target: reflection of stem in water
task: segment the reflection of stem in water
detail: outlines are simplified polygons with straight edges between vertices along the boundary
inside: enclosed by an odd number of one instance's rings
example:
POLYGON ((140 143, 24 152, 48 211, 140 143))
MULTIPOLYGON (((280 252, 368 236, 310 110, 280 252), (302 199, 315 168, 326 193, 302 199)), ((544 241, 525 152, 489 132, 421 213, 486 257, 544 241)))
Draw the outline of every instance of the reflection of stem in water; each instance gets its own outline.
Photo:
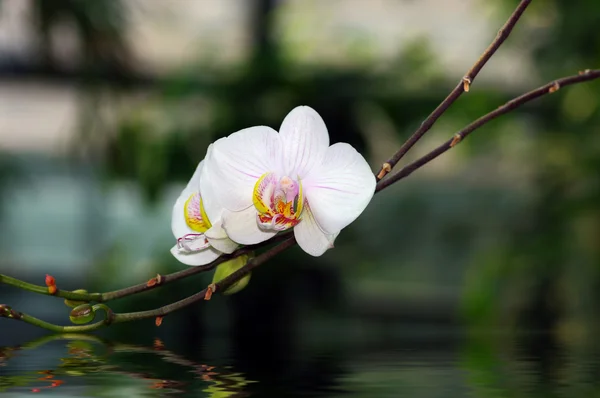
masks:
POLYGON ((243 397, 248 395, 244 390, 250 382, 240 373, 229 371, 219 371, 213 366, 194 362, 165 349, 164 345, 161 340, 155 339, 153 347, 115 343, 95 336, 82 334, 62 334, 45 336, 19 346, 0 348, 0 366, 6 366, 10 360, 21 351, 34 350, 50 342, 60 340, 67 340, 67 350, 68 356, 61 358, 61 363, 54 369, 39 370, 11 376, 0 376, 0 391, 18 387, 31 387, 33 392, 38 392, 42 389, 58 387, 64 384, 68 384, 68 380, 62 380, 67 377, 78 377, 104 373, 109 374, 124 375, 131 378, 145 381, 149 389, 168 390, 172 392, 182 391, 182 387, 191 383, 194 379, 201 381, 203 385, 192 387, 208 393, 210 397, 243 397), (183 367, 191 368, 190 372, 182 373, 194 375, 191 381, 170 380, 162 378, 155 372, 129 371, 122 365, 110 364, 109 359, 115 355, 124 353, 141 354, 150 354, 158 356, 161 360, 183 367), (107 348, 102 355, 96 354, 93 342, 107 348), (43 381, 50 384, 39 387, 35 385, 43 381))

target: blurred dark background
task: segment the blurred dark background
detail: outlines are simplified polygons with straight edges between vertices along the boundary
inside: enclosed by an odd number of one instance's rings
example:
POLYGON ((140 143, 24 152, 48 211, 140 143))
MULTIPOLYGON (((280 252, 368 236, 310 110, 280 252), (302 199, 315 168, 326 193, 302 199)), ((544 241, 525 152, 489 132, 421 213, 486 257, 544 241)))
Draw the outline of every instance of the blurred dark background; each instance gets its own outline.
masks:
MULTIPOLYGON (((171 257, 170 207, 212 141, 247 126, 263 124, 277 128, 288 111, 301 103, 315 108, 327 123, 332 141, 349 142, 362 152, 376 170, 447 94, 493 38, 518 1, 301 0, 0 0, 0 272, 43 285, 45 273, 53 274, 62 288, 108 291, 184 268, 171 257)), ((167 318, 158 333, 151 321, 109 328, 104 335, 120 338, 161 333, 180 344, 194 344, 200 339, 217 336, 241 358, 269 355, 294 355, 305 342, 353 341, 369 334, 376 342, 405 330, 546 331, 545 338, 533 338, 527 349, 543 351, 557 343, 574 350, 597 339, 600 299, 600 83, 592 82, 559 91, 485 126, 458 147, 376 197, 362 216, 339 236, 335 249, 317 259, 295 248, 258 269, 243 292, 199 304, 167 318)), ((407 161, 424 153, 469 122, 519 94, 556 78, 600 65, 600 3, 596 1, 535 0, 508 40, 484 69, 469 92, 456 103, 407 157, 407 161)), ((212 275, 204 275, 111 305, 117 311, 146 310, 175 301, 206 286, 212 275)), ((67 322, 67 310, 61 303, 0 286, 0 301, 55 322, 67 322)), ((41 334, 36 328, 0 320, 1 339, 12 343, 41 334)))

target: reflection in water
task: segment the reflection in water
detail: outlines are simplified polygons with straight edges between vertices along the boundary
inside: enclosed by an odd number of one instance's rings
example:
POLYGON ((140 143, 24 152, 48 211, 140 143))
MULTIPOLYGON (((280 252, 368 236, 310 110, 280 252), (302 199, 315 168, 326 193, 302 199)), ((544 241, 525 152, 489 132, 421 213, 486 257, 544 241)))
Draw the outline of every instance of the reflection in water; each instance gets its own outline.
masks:
POLYGON ((252 364, 244 353, 233 357, 219 357, 206 364, 191 346, 181 355, 169 350, 159 338, 148 346, 117 343, 87 335, 50 336, 19 346, 0 348, 0 392, 18 393, 55 392, 62 396, 158 396, 187 394, 191 396, 218 397, 346 396, 351 397, 430 397, 434 396, 521 397, 559 397, 594 396, 600 385, 597 372, 600 364, 600 353, 596 350, 583 347, 583 342, 559 342, 552 335, 541 333, 519 335, 462 334, 435 333, 426 335, 377 336, 350 342, 327 342, 298 350, 293 356, 284 360, 262 344, 265 355, 257 356, 252 364))
MULTIPOLYGON (((156 396, 183 392, 192 389, 198 389, 207 393, 207 397, 222 398, 247 396, 243 389, 250 383, 243 374, 192 361, 177 355, 166 349, 160 339, 155 339, 152 347, 114 343, 89 335, 64 334, 48 336, 17 347, 0 347, 0 365, 9 371, 0 375, 0 392, 25 391, 36 393, 47 389, 72 386, 78 388, 90 384, 103 387, 85 393, 91 396, 111 396, 110 391, 115 387, 129 390, 134 386, 148 390, 134 392, 133 395, 147 395, 149 391, 156 390, 156 396), (35 357, 36 351, 42 351, 42 346, 57 340, 66 342, 66 356, 60 357, 57 365, 49 369, 31 369, 36 360, 27 357, 25 366, 17 364, 12 369, 11 362, 17 361, 22 354, 31 354, 35 357), (164 366, 165 362, 177 366, 180 381, 164 377, 164 373, 171 373, 171 369, 164 366), (201 386, 192 386, 194 380, 201 382, 201 386), (154 358, 143 358, 149 354, 154 358), (182 377, 181 367, 185 370, 182 377), (126 380, 118 380, 124 376, 126 380)), ((61 395, 70 395, 68 390, 61 395)))
POLYGON ((585 341, 571 337, 567 342, 560 343, 555 333, 541 333, 524 333, 518 337, 518 343, 507 346, 498 344, 496 336, 471 336, 462 353, 461 365, 466 371, 468 382, 476 396, 493 397, 588 397, 597 396, 600 389, 600 380, 598 371, 600 366, 600 354, 595 341, 585 341))

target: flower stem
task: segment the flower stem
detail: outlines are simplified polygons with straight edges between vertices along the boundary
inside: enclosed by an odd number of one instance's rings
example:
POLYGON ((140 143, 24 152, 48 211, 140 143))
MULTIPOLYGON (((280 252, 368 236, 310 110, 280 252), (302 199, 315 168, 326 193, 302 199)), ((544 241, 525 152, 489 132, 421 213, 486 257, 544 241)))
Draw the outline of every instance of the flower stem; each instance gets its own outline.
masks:
POLYGON ((95 330, 108 324, 106 319, 92 324, 72 326, 73 325, 66 326, 62 326, 50 323, 24 313, 17 311, 6 305, 0 305, 0 317, 22 321, 44 329, 59 333, 69 333, 86 332, 95 330))
POLYGON ((383 164, 380 170, 376 175, 378 181, 384 178, 406 154, 423 136, 463 93, 469 91, 470 86, 480 71, 500 47, 508 37, 532 0, 521 0, 518 5, 509 18, 500 30, 495 38, 456 86, 450 93, 421 124, 417 130, 411 135, 394 155, 383 164))
POLYGON ((276 236, 270 240, 256 245, 246 246, 237 250, 230 254, 224 254, 214 261, 208 264, 201 266, 187 268, 177 272, 161 276, 159 283, 151 284, 145 282, 121 289, 103 293, 82 293, 59 289, 53 294, 49 292, 48 287, 32 284, 0 273, 0 284, 6 284, 35 293, 63 298, 75 301, 92 302, 106 302, 125 297, 155 288, 200 273, 212 270, 220 264, 242 255, 288 239, 292 232, 276 236))
MULTIPOLYGON (((114 313, 109 307, 104 304, 97 304, 93 306, 94 310, 103 309, 105 313, 105 319, 101 321, 86 325, 68 326, 63 326, 50 323, 39 319, 24 313, 19 312, 6 305, 0 305, 0 317, 4 317, 25 322, 58 333, 68 333, 87 332, 99 329, 114 323, 120 323, 151 318, 162 317, 196 302, 204 300, 206 294, 207 288, 193 295, 179 301, 151 310, 126 313, 114 313)), ((268 251, 250 260, 241 268, 215 284, 215 291, 225 291, 227 287, 239 280, 253 269, 292 246, 296 244, 295 238, 288 233, 285 240, 280 244, 274 247, 268 251)))
POLYGON ((447 151, 451 149, 459 143, 472 132, 490 122, 500 116, 510 112, 524 105, 529 102, 546 95, 551 94, 563 87, 593 80, 600 78, 600 69, 593 70, 587 69, 576 75, 561 78, 546 84, 538 88, 525 93, 511 100, 499 107, 476 120, 455 134, 445 142, 430 152, 420 158, 405 166, 394 175, 377 183, 376 192, 378 192, 406 177, 447 151))
POLYGON ((102 294, 98 293, 80 293, 59 289, 53 294, 49 293, 48 287, 32 284, 0 273, 0 284, 6 284, 35 293, 54 296, 77 301, 101 301, 102 294))

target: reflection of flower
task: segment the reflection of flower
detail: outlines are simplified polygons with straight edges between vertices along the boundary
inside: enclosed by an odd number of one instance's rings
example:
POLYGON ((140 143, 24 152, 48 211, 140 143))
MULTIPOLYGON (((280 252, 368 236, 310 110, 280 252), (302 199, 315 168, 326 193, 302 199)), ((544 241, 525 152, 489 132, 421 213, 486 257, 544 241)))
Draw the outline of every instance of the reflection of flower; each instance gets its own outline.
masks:
POLYGON ((151 389, 173 389, 173 388, 181 386, 183 383, 175 381, 169 380, 155 380, 150 386, 151 389))
POLYGON ((203 192, 204 197, 224 207, 222 224, 227 234, 232 240, 241 244, 254 244, 267 240, 279 232, 293 227, 296 239, 301 248, 311 255, 319 256, 331 247, 339 232, 359 216, 373 197, 375 186, 375 178, 364 158, 350 144, 340 143, 329 146, 329 138, 326 126, 320 116, 311 108, 304 106, 293 109, 285 118, 278 133, 269 127, 259 126, 241 130, 217 141, 209 148, 204 165, 206 178, 212 185, 212 189, 203 192))
POLYGON ((17 387, 27 387, 32 392, 40 392, 46 389, 68 384, 71 377, 86 377, 92 375, 103 375, 103 395, 107 396, 127 394, 137 396, 147 395, 148 389, 161 390, 158 394, 162 396, 169 392, 183 392, 186 386, 188 392, 199 387, 193 383, 194 379, 202 380, 200 388, 210 393, 210 397, 241 397, 246 395, 244 388, 249 382, 240 374, 227 370, 218 372, 215 367, 195 362, 166 350, 162 341, 158 340, 151 347, 110 343, 93 336, 82 336, 77 340, 70 340, 76 335, 51 335, 22 346, 12 347, 5 347, 0 351, 6 360, 10 358, 9 352, 23 350, 32 350, 47 342, 59 339, 69 339, 67 346, 68 357, 61 358, 61 363, 57 368, 24 372, 18 367, 18 374, 11 374, 10 361, 8 361, 8 376, 0 375, 0 392, 17 387), (175 380, 164 377, 163 373, 174 374, 165 368, 167 364, 171 366, 189 368, 191 372, 175 372, 182 375, 182 379, 175 380), (103 343, 109 348, 104 355, 100 356, 95 353, 94 346, 90 342, 103 343), (152 361, 147 360, 148 354, 155 355, 162 360, 162 366, 158 366, 152 361), (114 355, 127 354, 127 361, 115 360, 114 355), (135 360, 134 354, 142 354, 141 360, 135 360), (131 387, 143 390, 132 392, 131 387))
POLYGON ((211 398, 223 398, 234 397, 239 398, 249 396, 249 393, 245 392, 245 387, 250 383, 240 374, 231 373, 233 374, 220 374, 214 377, 213 375, 212 384, 202 391, 209 393, 211 398))

